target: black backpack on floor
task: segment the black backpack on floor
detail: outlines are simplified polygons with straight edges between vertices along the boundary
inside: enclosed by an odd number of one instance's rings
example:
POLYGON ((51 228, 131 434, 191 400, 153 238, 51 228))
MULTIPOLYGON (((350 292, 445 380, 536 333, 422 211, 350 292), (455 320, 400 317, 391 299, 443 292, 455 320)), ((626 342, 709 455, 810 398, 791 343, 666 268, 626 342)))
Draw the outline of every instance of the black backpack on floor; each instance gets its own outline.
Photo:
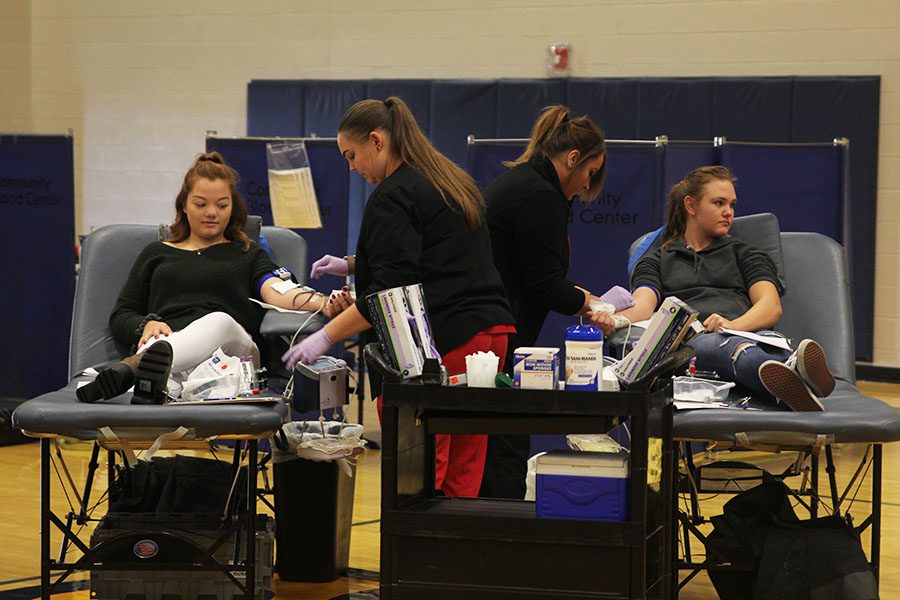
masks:
POLYGON ((791 506, 789 491, 783 483, 769 476, 758 486, 737 495, 724 505, 723 514, 712 518, 714 530, 705 541, 708 556, 712 556, 715 563, 727 562, 746 569, 710 566, 709 576, 721 600, 878 600, 877 582, 862 549, 858 532, 842 518, 832 516, 802 521, 797 518, 791 506))

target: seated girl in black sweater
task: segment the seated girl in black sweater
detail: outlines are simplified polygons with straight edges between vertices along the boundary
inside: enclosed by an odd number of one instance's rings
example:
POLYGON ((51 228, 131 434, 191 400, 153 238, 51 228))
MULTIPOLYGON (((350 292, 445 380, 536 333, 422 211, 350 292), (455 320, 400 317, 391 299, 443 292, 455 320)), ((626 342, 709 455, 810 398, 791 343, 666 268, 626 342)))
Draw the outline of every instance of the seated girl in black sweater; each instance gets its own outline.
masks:
POLYGON ((78 389, 78 400, 90 402, 119 395, 135 384, 135 398, 160 403, 166 391, 170 372, 177 375, 189 371, 207 359, 221 346, 224 353, 233 356, 251 355, 258 367, 259 355, 255 340, 259 335, 260 313, 249 298, 255 297, 275 306, 314 311, 321 308, 328 317, 349 305, 349 295, 330 300, 310 290, 295 289, 282 294, 273 287, 291 274, 274 264, 262 248, 247 237, 243 230, 247 216, 246 206, 237 189, 237 175, 217 152, 202 154, 188 171, 176 200, 176 215, 169 239, 149 244, 136 259, 110 318, 110 326, 116 339, 136 347, 137 353, 101 372, 95 381, 78 389))

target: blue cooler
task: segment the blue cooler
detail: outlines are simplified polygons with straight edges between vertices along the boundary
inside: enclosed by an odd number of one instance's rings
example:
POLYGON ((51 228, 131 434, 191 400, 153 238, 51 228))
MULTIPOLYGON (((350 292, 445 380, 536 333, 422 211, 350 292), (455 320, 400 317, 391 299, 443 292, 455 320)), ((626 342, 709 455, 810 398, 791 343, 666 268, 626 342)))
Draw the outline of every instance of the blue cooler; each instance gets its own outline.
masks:
POLYGON ((629 453, 625 450, 614 453, 555 450, 538 457, 536 464, 536 513, 539 518, 577 519, 624 521, 627 516, 627 497, 629 453))

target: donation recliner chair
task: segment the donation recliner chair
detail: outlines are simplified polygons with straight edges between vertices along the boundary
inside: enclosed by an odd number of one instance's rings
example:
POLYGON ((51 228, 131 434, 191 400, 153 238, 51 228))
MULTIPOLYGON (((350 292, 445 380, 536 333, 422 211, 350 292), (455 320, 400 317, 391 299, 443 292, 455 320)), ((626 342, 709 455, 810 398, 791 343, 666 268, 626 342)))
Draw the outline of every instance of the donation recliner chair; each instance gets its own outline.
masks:
MULTIPOLYGON (((112 225, 98 229, 86 237, 82 246, 80 271, 75 294, 69 356, 70 382, 63 388, 24 402, 13 414, 14 425, 28 436, 41 438, 41 577, 42 599, 48 597, 73 571, 102 569, 129 570, 130 566, 103 564, 97 557, 99 550, 79 539, 77 532, 85 522, 98 519, 92 515, 91 489, 101 447, 108 452, 109 484, 112 488, 117 456, 132 465, 135 449, 208 449, 212 441, 223 439, 235 440, 232 476, 238 481, 238 466, 246 460, 247 501, 236 520, 222 526, 222 538, 253 539, 256 523, 257 441, 272 436, 290 416, 289 406, 277 399, 267 403, 215 405, 131 405, 130 393, 92 404, 78 403, 75 392, 78 383, 89 379, 81 374, 86 368, 106 365, 127 355, 132 350, 114 339, 108 325, 109 316, 134 261, 144 247, 159 237, 159 227, 144 225, 112 225), (70 487, 78 504, 62 519, 50 509, 50 463, 60 472, 66 466, 56 440, 59 436, 95 442, 83 489, 79 494, 74 482, 61 480, 64 487, 70 487), (50 557, 50 530, 54 527, 63 533, 63 541, 57 558, 50 557), (66 558, 70 551, 81 553, 77 559, 66 558), (50 445, 56 446, 55 460, 51 458, 50 445), (60 575, 51 582, 52 572, 60 575)), ((221 562, 212 557, 213 549, 194 558, 194 564, 162 565, 175 570, 204 569, 230 581, 249 599, 259 592, 256 574, 256 544, 247 544, 245 559, 221 562)), ((306 277, 306 242, 292 230, 269 226, 260 228, 268 241, 275 263, 290 269, 302 284, 306 277)), ((263 335, 292 335, 306 318, 267 311, 261 327, 263 335)), ((251 217, 248 223, 248 235, 258 237, 260 219, 251 217)), ((311 333, 322 326, 322 319, 313 319, 301 334, 311 333)))
MULTIPOLYGON (((772 256, 786 289, 782 299, 783 315, 775 328, 796 343, 805 338, 815 339, 825 349, 829 366, 838 382, 834 392, 822 400, 825 412, 794 412, 769 405, 762 411, 725 410, 698 410, 676 411, 673 423, 673 435, 676 440, 714 442, 722 448, 799 451, 798 469, 809 476, 810 491, 801 490, 794 498, 806 504, 812 518, 816 517, 820 502, 827 499, 831 514, 844 517, 860 532, 871 528, 870 563, 877 578, 880 562, 882 444, 900 440, 900 412, 881 401, 864 395, 856 387, 852 315, 846 257, 843 247, 829 237, 809 232, 780 232, 776 216, 767 213, 736 218, 731 234, 765 250, 772 256), (841 494, 838 490, 832 451, 832 444, 861 443, 867 446, 859 467, 841 494), (849 511, 855 494, 853 489, 871 468, 871 513, 853 521, 849 511), (824 448, 829 486, 829 495, 820 495, 817 486, 819 453, 824 448), (808 456, 811 464, 807 471, 801 467, 808 456), (801 498, 809 495, 808 504, 801 498)), ((706 520, 699 513, 696 493, 702 490, 701 476, 692 459, 689 443, 682 443, 681 449, 690 498, 690 508, 676 515, 682 531, 683 553, 675 558, 678 569, 689 573, 675 589, 680 588, 699 572, 712 566, 710 559, 698 564, 691 557, 690 536, 703 537, 696 526, 706 520)), ((645 252, 659 240, 647 241, 655 232, 637 240, 632 246, 632 252, 645 252)), ((852 507, 859 510, 864 504, 858 503, 852 507)), ((633 256, 630 267, 638 261, 633 256)))

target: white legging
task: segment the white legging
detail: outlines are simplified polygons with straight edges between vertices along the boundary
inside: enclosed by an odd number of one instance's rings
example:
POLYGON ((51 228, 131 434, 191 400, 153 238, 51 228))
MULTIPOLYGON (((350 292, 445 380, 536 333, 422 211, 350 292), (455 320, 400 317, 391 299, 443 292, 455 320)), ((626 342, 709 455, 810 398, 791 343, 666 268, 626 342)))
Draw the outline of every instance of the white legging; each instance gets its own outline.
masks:
POLYGON ((184 328, 167 336, 152 338, 139 348, 137 352, 142 352, 154 343, 160 340, 168 341, 173 351, 172 374, 181 373, 192 369, 206 360, 220 347, 227 354, 231 356, 252 355, 255 366, 259 367, 259 350, 246 330, 229 315, 223 312, 213 312, 194 321, 184 328))

